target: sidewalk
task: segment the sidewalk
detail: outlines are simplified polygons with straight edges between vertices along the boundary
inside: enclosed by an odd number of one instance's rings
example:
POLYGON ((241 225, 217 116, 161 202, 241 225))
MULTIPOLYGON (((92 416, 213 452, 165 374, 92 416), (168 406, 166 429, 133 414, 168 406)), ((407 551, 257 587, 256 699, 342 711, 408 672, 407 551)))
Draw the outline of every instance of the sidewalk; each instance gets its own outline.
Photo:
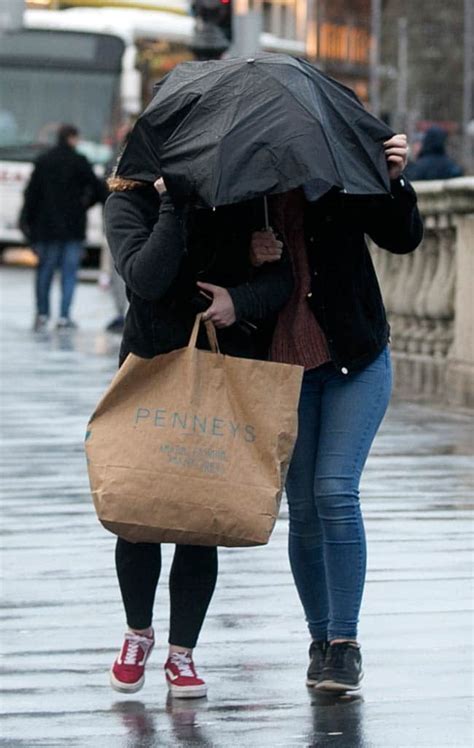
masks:
POLYGON ((90 499, 82 442, 88 417, 116 368, 118 339, 102 332, 113 313, 108 296, 92 285, 80 285, 74 313, 81 329, 76 334, 32 334, 31 272, 2 267, 0 308, 3 436, 2 583, 1 637, 4 665, 0 745, 10 747, 151 748, 181 746, 264 748, 301 746, 307 748, 432 748, 471 747, 473 739, 470 694, 472 659, 470 626, 472 545, 469 512, 473 484, 472 421, 465 415, 400 403, 393 405, 374 446, 364 477, 362 495, 369 545, 369 570, 361 626, 366 676, 360 697, 319 698, 304 686, 308 638, 289 570, 286 553, 287 513, 284 507, 268 548, 221 550, 218 586, 195 658, 209 684, 209 700, 202 702, 169 702, 163 676, 168 615, 166 582, 172 548, 166 547, 164 571, 157 597, 155 624, 158 638, 144 690, 130 698, 113 692, 108 685, 108 671, 121 641, 124 625, 113 563, 114 538, 98 525, 90 499))

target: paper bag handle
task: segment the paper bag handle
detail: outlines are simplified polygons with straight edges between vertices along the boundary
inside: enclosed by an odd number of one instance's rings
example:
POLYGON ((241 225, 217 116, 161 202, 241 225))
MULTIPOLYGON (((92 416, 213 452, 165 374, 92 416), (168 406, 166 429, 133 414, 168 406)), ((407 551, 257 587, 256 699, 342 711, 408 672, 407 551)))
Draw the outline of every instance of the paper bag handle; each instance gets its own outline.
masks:
MULTIPOLYGON (((213 323, 206 319, 204 322, 209 343, 212 352, 219 353, 219 348, 216 329, 213 323)), ((196 317, 195 321, 188 345, 189 348, 195 348, 197 343, 197 339, 201 322, 203 322, 202 313, 199 313, 196 317)))

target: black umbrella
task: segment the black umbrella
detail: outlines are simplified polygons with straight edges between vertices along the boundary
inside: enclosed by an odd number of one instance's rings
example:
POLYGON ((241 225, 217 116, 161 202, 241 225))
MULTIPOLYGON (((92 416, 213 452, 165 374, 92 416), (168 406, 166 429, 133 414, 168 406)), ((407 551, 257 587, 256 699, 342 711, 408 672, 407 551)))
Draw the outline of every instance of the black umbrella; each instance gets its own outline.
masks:
POLYGON ((311 182, 313 195, 322 194, 334 186, 353 194, 386 194, 389 190, 389 178, 382 142, 392 136, 394 132, 366 110, 352 91, 324 74, 306 61, 276 54, 266 54, 250 60, 232 59, 221 61, 189 62, 178 65, 157 85, 154 97, 135 125, 117 168, 117 175, 151 182, 162 175, 174 198, 199 199, 209 206, 225 205, 267 194, 281 193, 311 182))

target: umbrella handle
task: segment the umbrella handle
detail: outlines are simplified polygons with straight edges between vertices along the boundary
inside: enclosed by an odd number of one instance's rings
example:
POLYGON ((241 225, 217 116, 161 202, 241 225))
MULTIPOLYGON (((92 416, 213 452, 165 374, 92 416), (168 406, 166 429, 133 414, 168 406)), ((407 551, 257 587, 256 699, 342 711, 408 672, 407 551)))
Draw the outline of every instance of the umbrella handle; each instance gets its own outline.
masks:
POLYGON ((266 195, 263 196, 264 208, 264 227, 266 231, 270 230, 269 220, 268 201, 268 200, 266 195))

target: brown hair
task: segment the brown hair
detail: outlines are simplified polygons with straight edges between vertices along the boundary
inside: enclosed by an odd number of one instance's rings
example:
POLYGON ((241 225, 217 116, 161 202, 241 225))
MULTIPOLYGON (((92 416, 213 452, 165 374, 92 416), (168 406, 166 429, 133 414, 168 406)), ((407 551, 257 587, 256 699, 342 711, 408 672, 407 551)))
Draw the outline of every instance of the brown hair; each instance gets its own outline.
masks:
POLYGON ((107 179, 107 185, 110 192, 122 192, 136 189, 142 187, 146 186, 148 183, 118 176, 112 176, 107 179))

